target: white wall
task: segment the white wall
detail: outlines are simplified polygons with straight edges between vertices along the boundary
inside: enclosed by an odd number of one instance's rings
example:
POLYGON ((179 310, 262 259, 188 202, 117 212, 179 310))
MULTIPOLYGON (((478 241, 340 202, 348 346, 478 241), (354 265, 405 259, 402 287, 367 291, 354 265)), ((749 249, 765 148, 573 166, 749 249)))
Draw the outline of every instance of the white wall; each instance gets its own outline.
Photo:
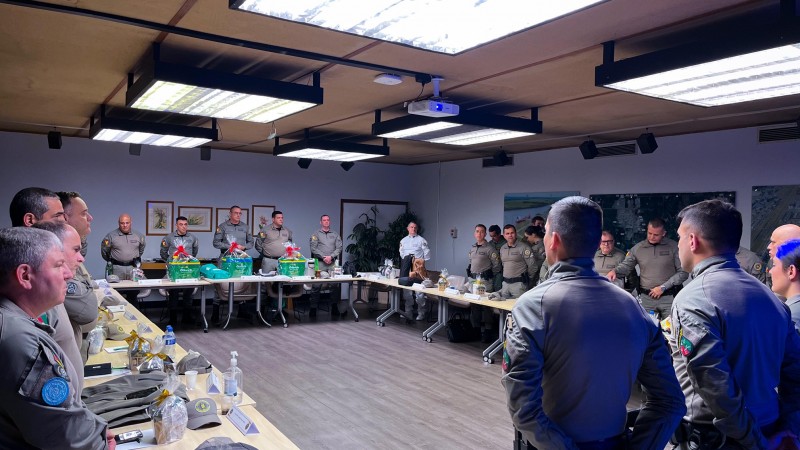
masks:
POLYGON ((452 273, 461 274, 466 266, 466 255, 473 242, 473 226, 478 223, 503 225, 503 201, 505 193, 524 192, 578 191, 587 196, 594 194, 721 191, 736 191, 736 207, 742 212, 744 223, 743 246, 750 247, 751 190, 754 185, 800 184, 800 142, 794 141, 764 144, 758 144, 756 128, 658 138, 659 147, 653 154, 603 158, 583 160, 577 147, 517 155, 513 167, 482 169, 480 159, 415 167, 415 178, 419 180, 412 201, 414 211, 422 217, 426 238, 434 251, 429 267, 437 270, 446 267, 452 273), (458 239, 450 238, 449 231, 453 226, 459 229, 458 239), (436 200, 440 185, 442 198, 438 208, 436 200))
MULTIPOLYGON (((77 190, 84 196, 95 219, 89 241, 88 269, 96 276, 104 270, 98 247, 103 235, 115 228, 120 212, 131 213, 134 228, 144 232, 146 200, 174 200, 176 209, 181 205, 223 207, 236 203, 248 209, 254 204, 274 204, 285 213, 285 223, 295 234, 304 250, 322 212, 330 214, 334 228, 338 228, 340 198, 409 201, 411 210, 419 215, 433 254, 429 266, 434 269, 448 268, 452 273, 461 273, 466 265, 466 255, 473 241, 472 232, 475 223, 502 224, 504 193, 578 190, 583 195, 600 194, 711 191, 735 191, 745 224, 742 244, 749 247, 751 190, 754 185, 800 184, 800 141, 758 144, 755 128, 658 138, 659 147, 654 154, 582 160, 577 147, 517 155, 513 167, 482 169, 480 159, 409 167, 362 162, 346 173, 334 163, 315 160, 307 171, 297 168, 296 160, 246 153, 214 151, 210 162, 199 161, 199 151, 145 147, 140 157, 128 156, 128 145, 67 138, 61 150, 48 150, 45 136, 0 132, 0 149, 4 163, 0 165, 0 204, 7 203, 20 188, 37 185, 55 190, 77 190), (449 230, 454 226, 459 230, 458 239, 450 239, 449 230)), ((211 244, 213 233, 197 233, 201 241, 200 256, 218 256, 211 244)), ((146 258, 157 257, 160 237, 147 237, 146 258)), ((6 213, 0 215, 0 226, 11 225, 6 213)))
MULTIPOLYGON (((94 276, 102 274, 104 265, 99 252, 100 242, 106 233, 116 228, 119 215, 124 212, 131 214, 134 229, 145 233, 145 202, 149 200, 174 201, 176 216, 178 206, 228 207, 235 203, 244 208, 251 208, 253 204, 274 205, 284 212, 286 226, 292 230, 303 251, 308 251, 309 237, 319 225, 319 216, 325 212, 331 216, 333 228, 338 231, 341 198, 379 200, 409 201, 408 191, 403 186, 414 168, 402 166, 371 163, 358 163, 347 173, 336 163, 315 160, 307 170, 299 169, 295 159, 239 152, 213 151, 211 161, 200 161, 198 149, 179 149, 144 146, 140 157, 128 155, 128 144, 109 143, 65 137, 61 150, 48 149, 46 136, 11 133, 0 133, 0 181, 0 204, 6 208, 15 193, 24 187, 39 186, 55 190, 79 191, 87 203, 94 220, 88 242, 87 267, 94 276)), ((216 257, 220 253, 212 247, 213 232, 196 233, 200 240, 199 256, 216 257)), ((148 236, 144 258, 157 258, 159 253, 160 236, 148 236)), ((3 212, 0 216, 0 227, 11 226, 8 214, 3 212)))

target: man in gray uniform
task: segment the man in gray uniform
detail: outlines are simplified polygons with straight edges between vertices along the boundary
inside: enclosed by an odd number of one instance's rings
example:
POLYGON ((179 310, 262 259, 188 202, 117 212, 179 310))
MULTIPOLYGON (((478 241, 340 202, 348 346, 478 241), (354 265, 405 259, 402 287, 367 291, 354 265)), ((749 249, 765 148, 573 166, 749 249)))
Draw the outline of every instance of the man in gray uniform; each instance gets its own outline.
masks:
POLYGON ((65 192, 61 191, 56 194, 58 195, 64 210, 67 223, 76 229, 81 239, 82 245, 81 254, 85 257, 87 253, 87 237, 91 230, 91 224, 93 217, 89 212, 88 207, 78 192, 65 192))
POLYGON ((106 449, 115 447, 112 434, 108 432, 106 422, 88 410, 81 400, 81 393, 76 384, 77 370, 52 338, 53 328, 33 319, 63 301, 66 290, 66 281, 72 277, 66 261, 62 245, 52 233, 42 230, 18 227, 0 230, 0 300, 0 358, 3 362, 3 369, 0 373, 0 448, 83 449, 106 449))
MULTIPOLYGON (((485 225, 479 224, 475 226, 474 235, 476 243, 472 245, 468 254, 469 262, 467 269, 467 276, 474 279, 480 276, 487 288, 487 292, 492 290, 492 285, 486 283, 493 283, 494 275, 503 273, 499 253, 491 243, 486 240, 487 231, 485 225)), ((498 333, 491 333, 494 323, 492 309, 471 303, 470 308, 470 319, 473 327, 481 329, 482 339, 492 342, 498 333)))
MULTIPOLYGON (((595 269, 598 273, 603 274, 615 269, 625 258, 625 252, 620 249, 615 247, 615 239, 611 231, 603 230, 601 235, 601 239, 599 249, 595 252, 594 259, 594 263, 595 269)), ((624 282, 622 278, 618 278, 612 282, 621 288, 624 288, 624 282)))
MULTIPOLYGON (((101 256, 106 261, 111 262, 112 266, 112 273, 120 278, 120 280, 132 280, 132 272, 136 267, 136 263, 140 262, 146 244, 144 235, 138 231, 132 230, 132 222, 129 214, 123 213, 118 220, 118 229, 109 232, 104 238, 101 243, 101 256)), ((129 290, 125 292, 125 296, 129 302, 135 304, 137 300, 137 290, 129 290)))
MULTIPOLYGON (((501 229, 497 224, 493 224, 488 229, 489 243, 493 245, 498 252, 506 242, 501 229)), ((502 287, 502 272, 500 273, 496 273, 493 282, 493 286, 487 286, 487 290, 491 290, 492 292, 500 290, 502 287)))
POLYGON ((513 423, 525 439, 540 449, 663 449, 685 410, 683 399, 662 334, 656 325, 629 294, 615 287, 594 271, 592 258, 601 235, 602 211, 598 204, 582 197, 568 197, 553 204, 545 228, 545 246, 547 258, 551 265, 551 278, 526 293, 517 301, 507 322, 502 378, 513 423), (642 384, 649 394, 637 417, 629 443, 626 438, 627 405, 635 379, 642 384))
POLYGON ((785 303, 789 308, 796 329, 800 334, 800 239, 795 239, 784 242, 777 248, 772 269, 770 270, 773 282, 771 290, 781 297, 786 299, 785 303))
MULTIPOLYGON (((544 234, 544 230, 543 226, 535 225, 530 225, 524 230, 525 240, 530 246, 536 265, 534 273, 538 274, 545 260, 545 253, 543 241, 544 234)), ((539 280, 538 276, 534 276, 532 280, 533 282, 532 286, 538 284, 539 280)))
POLYGON ((638 264, 640 275, 639 300, 645 310, 654 312, 658 318, 662 319, 669 315, 674 295, 689 275, 681 269, 676 242, 666 237, 665 222, 659 218, 649 220, 647 227, 647 238, 634 246, 628 253, 624 260, 615 269, 608 272, 606 276, 613 282, 620 277, 624 277, 634 272, 638 264))
POLYGON ((684 392, 688 412, 678 437, 687 436, 691 448, 759 449, 774 448, 767 439, 787 431, 796 434, 800 431, 800 338, 794 328, 788 310, 764 285, 741 269, 734 257, 741 238, 742 226, 741 214, 731 204, 716 200, 707 200, 684 208, 678 215, 679 254, 683 269, 691 274, 689 282, 676 297, 672 308, 670 341, 675 369, 684 392))
MULTIPOLYGON (((427 262, 430 258, 430 250, 427 241, 421 236, 417 234, 418 226, 415 222, 409 222, 407 227, 408 235, 401 239, 399 246, 399 252, 401 260, 410 255, 417 259, 421 259, 427 262)), ((405 300, 405 311, 404 316, 409 320, 414 317, 413 312, 414 302, 417 304, 417 312, 416 320, 420 321, 425 319, 425 314, 424 310, 426 303, 426 296, 421 292, 414 292, 414 301, 407 297, 405 300)), ((403 289, 404 299, 410 291, 403 289)))
POLYGON ((247 224, 241 221, 242 211, 239 206, 235 205, 229 209, 229 219, 216 228, 213 240, 213 247, 220 250, 220 257, 231 248, 232 240, 236 242, 239 249, 245 251, 253 248, 254 243, 252 234, 247 224))
MULTIPOLYGON (((88 343, 83 338, 96 326, 98 314, 97 309, 97 298, 94 291, 96 287, 95 282, 84 265, 81 261, 73 270, 74 278, 68 281, 68 291, 64 306, 69 316, 70 321, 84 364, 88 358, 88 343)), ((57 192, 64 210, 67 223, 77 231, 81 240, 81 254, 85 257, 87 237, 91 230, 91 224, 93 217, 89 214, 87 205, 77 192, 57 192)), ((135 290, 125 294, 130 298, 134 298, 135 290)))
POLYGON ((260 232, 255 242, 255 247, 262 257, 262 262, 261 269, 264 274, 278 269, 278 259, 284 255, 286 247, 285 243, 292 240, 293 235, 291 230, 284 226, 284 217, 281 211, 275 210, 272 214, 272 223, 260 232))
MULTIPOLYGON (((182 247, 183 252, 193 257, 197 256, 199 249, 199 245, 196 236, 188 232, 188 219, 182 215, 176 218, 176 230, 161 240, 160 256, 165 262, 169 263, 178 251, 179 247, 182 247)), ((175 325, 177 322, 177 313, 179 302, 179 296, 182 297, 183 316, 182 319, 184 324, 192 324, 194 320, 192 313, 192 293, 194 289, 189 288, 187 289, 168 289, 168 293, 170 316, 170 324, 175 325)))
POLYGON ((736 252, 735 257, 741 268, 752 275, 761 282, 766 284, 766 272, 764 269, 762 261, 755 253, 741 246, 739 246, 736 252))
POLYGON ((492 297, 499 297, 503 299, 513 298, 517 298, 527 291, 533 283, 533 279, 536 275, 535 271, 536 267, 536 262, 530 247, 527 243, 517 240, 516 230, 513 225, 507 224, 503 229, 503 234, 506 242, 499 251, 503 269, 503 278, 502 287, 500 291, 492 295, 492 297))
MULTIPOLYGON (((328 272, 331 277, 333 276, 334 261, 338 259, 341 255, 343 244, 342 240, 338 233, 330 229, 330 217, 326 214, 321 216, 320 222, 321 228, 313 233, 310 238, 310 252, 312 257, 317 259, 320 271, 328 272)), ((332 302, 331 307, 331 314, 332 318, 346 315, 347 311, 345 308, 341 315, 338 307, 341 297, 341 285, 337 283, 322 285, 315 282, 312 286, 309 315, 313 318, 316 314, 316 310, 320 296, 320 292, 323 287, 329 289, 332 302)))

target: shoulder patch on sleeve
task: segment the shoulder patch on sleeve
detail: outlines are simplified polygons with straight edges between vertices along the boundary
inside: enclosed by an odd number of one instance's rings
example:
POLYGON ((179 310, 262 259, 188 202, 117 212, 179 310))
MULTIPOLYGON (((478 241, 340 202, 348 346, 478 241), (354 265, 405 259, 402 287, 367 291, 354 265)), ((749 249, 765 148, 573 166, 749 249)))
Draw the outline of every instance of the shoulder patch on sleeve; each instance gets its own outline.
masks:
POLYGON ((530 248, 526 248, 524 251, 524 256, 528 257, 531 256, 532 252, 531 252, 530 248))
POLYGON ((762 269, 763 268, 762 263, 758 262, 760 263, 755 263, 753 266, 753 270, 760 272, 762 269))
POLYGON ((498 257, 498 253, 494 252, 492 252, 490 256, 491 259, 493 260, 497 260, 499 256, 498 257))
POLYGON ((262 231, 258 233, 258 237, 262 239, 264 239, 266 237, 266 233, 262 231))
POLYGON ((218 226, 215 231, 216 233, 220 233, 222 231, 220 227, 218 226))
POLYGON ((67 295, 72 295, 76 293, 78 288, 78 284, 74 281, 69 281, 67 284, 67 295))
POLYGON ((166 239, 162 239, 161 246, 167 248, 168 246, 166 239))
POLYGON ((314 241, 318 240, 318 238, 316 234, 314 234, 311 236, 311 240, 314 241))
POLYGON ((110 243, 108 238, 105 238, 103 241, 102 245, 108 247, 110 243))

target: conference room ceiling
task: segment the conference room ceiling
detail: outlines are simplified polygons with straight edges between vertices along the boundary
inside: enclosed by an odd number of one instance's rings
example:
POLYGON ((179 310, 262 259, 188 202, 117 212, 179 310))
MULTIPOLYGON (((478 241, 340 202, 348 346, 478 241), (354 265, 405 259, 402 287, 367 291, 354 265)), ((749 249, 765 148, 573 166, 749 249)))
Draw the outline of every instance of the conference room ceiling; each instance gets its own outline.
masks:
MULTIPOLYGON (((105 13, 228 37, 441 76, 442 95, 465 110, 529 118, 533 107, 537 107, 544 133, 530 137, 462 147, 390 138, 391 155, 373 161, 397 164, 419 164, 490 156, 500 149, 512 154, 576 146, 590 135, 598 144, 633 140, 646 130, 661 136, 793 122, 800 116, 800 95, 709 108, 687 105, 594 86, 595 67, 603 62, 602 42, 616 41, 616 60, 691 41, 701 35, 714 33, 719 25, 777 17, 778 1, 692 0, 649 1, 633 0, 609 0, 564 17, 456 55, 446 55, 229 9, 224 0, 71 0, 46 3, 105 13)), ((306 128, 312 136, 379 145, 381 139, 370 135, 376 109, 382 110, 382 121, 406 114, 403 102, 431 96, 433 84, 422 86, 406 75, 402 84, 389 86, 373 83, 376 71, 228 45, 97 18, 39 9, 0 0, 0 130, 44 134, 57 128, 65 136, 88 137, 89 118, 101 104, 124 105, 128 73, 150 52, 153 43, 161 42, 162 59, 193 66, 310 85, 312 73, 319 72, 324 93, 324 104, 276 121, 275 127, 282 144, 301 138, 306 128)), ((219 119, 220 140, 211 144, 214 149, 271 154, 275 142, 267 139, 273 125, 219 119)), ((441 17, 443 26, 459 17, 441 17)))

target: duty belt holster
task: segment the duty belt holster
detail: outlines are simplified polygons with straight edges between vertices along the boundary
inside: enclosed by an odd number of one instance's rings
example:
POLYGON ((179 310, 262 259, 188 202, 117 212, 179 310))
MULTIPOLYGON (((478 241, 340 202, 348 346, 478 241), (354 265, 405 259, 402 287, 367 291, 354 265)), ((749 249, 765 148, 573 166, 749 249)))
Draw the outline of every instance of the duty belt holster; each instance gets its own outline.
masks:
POLYGON ((503 277, 503 281, 510 284, 513 283, 521 282, 525 282, 525 278, 524 276, 520 276, 520 277, 509 278, 503 277))
POLYGON ((131 266, 133 265, 133 261, 127 262, 123 262, 113 259, 109 260, 111 261, 112 265, 121 266, 131 266))
POLYGON ((726 436, 712 425, 705 425, 697 424, 681 421, 678 426, 674 434, 671 438, 670 443, 677 445, 684 444, 682 448, 687 448, 690 450, 713 450, 721 448, 726 444, 726 436))

